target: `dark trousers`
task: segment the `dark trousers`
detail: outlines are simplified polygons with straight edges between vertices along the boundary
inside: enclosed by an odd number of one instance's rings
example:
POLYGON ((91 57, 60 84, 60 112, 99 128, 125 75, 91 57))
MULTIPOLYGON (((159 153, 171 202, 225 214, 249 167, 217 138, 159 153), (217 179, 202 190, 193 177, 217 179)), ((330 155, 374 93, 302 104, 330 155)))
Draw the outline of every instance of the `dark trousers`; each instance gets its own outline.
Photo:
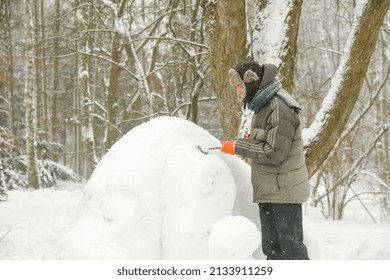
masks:
POLYGON ((302 204, 287 204, 265 203, 259 204, 262 239, 262 249, 268 260, 307 260, 309 259, 306 246, 303 243, 302 209, 302 204))

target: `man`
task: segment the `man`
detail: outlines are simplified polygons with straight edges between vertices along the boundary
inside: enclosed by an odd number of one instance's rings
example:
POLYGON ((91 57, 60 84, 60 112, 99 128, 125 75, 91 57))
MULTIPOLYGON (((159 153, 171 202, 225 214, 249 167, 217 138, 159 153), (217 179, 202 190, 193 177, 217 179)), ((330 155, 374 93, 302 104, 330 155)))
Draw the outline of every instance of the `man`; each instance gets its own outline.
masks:
POLYGON ((234 141, 227 141, 222 143, 221 151, 230 154, 236 154, 252 159, 251 174, 251 179, 253 187, 253 201, 259 205, 262 239, 262 249, 269 260, 290 259, 298 259, 302 260, 309 259, 306 247, 303 242, 302 205, 309 197, 309 187, 308 176, 303 149, 302 133, 298 114, 301 109, 297 102, 285 91, 277 77, 278 70, 276 66, 269 64, 260 65, 252 60, 246 60, 229 70, 229 83, 236 88, 237 94, 248 108, 254 111, 250 132, 250 136, 234 141))

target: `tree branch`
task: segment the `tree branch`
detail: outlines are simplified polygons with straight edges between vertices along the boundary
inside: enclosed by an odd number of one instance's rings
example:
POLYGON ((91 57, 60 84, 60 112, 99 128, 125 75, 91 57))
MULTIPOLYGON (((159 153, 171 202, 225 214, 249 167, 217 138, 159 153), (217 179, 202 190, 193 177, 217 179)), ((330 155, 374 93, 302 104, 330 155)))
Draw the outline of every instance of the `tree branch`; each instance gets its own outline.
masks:
POLYGON ((371 57, 376 45, 378 34, 384 18, 390 5, 390 0, 368 0, 368 2, 364 5, 361 16, 355 18, 355 22, 349 37, 342 60, 332 80, 332 84, 325 99, 310 128, 304 131, 304 143, 306 154, 306 161, 308 168, 310 177, 314 174, 326 159, 335 145, 343 131, 358 98, 371 57))

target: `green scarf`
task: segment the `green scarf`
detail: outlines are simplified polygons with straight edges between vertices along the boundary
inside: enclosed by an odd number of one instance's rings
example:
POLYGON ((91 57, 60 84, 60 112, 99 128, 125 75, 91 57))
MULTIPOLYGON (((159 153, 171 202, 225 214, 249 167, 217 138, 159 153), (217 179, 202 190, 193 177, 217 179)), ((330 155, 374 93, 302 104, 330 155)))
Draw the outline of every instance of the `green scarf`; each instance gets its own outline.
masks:
POLYGON ((277 78, 275 78, 266 86, 258 90, 255 95, 251 101, 248 105, 248 108, 256 112, 260 111, 276 94, 282 87, 281 83, 280 82, 277 78))

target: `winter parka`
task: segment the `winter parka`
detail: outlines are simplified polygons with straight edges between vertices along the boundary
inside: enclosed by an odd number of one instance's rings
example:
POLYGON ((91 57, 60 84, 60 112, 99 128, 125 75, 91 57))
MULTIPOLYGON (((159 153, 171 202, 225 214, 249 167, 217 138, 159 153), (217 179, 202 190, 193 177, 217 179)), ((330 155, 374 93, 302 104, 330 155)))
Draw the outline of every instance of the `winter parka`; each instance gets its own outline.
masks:
MULTIPOLYGON (((253 191, 253 202, 258 203, 303 203, 309 198, 309 187, 308 174, 303 150, 302 131, 299 117, 297 111, 286 102, 286 101, 276 94, 267 104, 258 111, 254 113, 251 126, 250 139, 237 139, 235 146, 235 153, 252 159, 251 176, 253 191)), ((267 68, 265 68, 263 77, 261 83, 267 85, 275 78, 276 73, 267 73, 267 68)))

